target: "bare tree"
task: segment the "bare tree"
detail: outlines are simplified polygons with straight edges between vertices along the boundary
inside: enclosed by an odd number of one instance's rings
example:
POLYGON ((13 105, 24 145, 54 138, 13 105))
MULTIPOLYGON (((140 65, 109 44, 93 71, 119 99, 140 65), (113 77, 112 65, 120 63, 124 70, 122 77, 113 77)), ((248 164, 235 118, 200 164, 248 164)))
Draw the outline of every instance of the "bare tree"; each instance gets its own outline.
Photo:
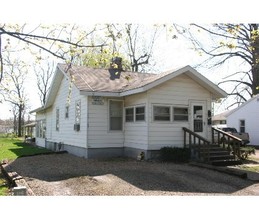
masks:
POLYGON ((92 44, 88 45, 84 43, 87 37, 91 35, 95 32, 95 28, 88 32, 82 31, 75 25, 58 25, 50 27, 47 27, 43 25, 38 25, 37 27, 28 29, 26 24, 22 25, 0 24, 0 83, 3 77, 4 67, 3 53, 10 50, 11 39, 15 39, 24 44, 24 49, 30 50, 33 47, 52 55, 57 58, 68 62, 72 62, 74 57, 78 54, 83 53, 85 49, 89 48, 98 47, 103 47, 105 43, 101 43, 97 45, 92 44), (72 35, 76 32, 77 34, 76 36, 72 35), (41 34, 37 34, 40 30, 41 34))
POLYGON ((196 49, 199 53, 207 55, 209 57, 202 63, 205 64, 211 63, 211 67, 219 66, 227 62, 233 65, 240 64, 240 68, 238 71, 229 73, 218 85, 228 84, 230 88, 228 92, 229 97, 234 97, 236 101, 231 104, 231 106, 245 102, 249 98, 259 93, 259 24, 220 24, 206 25, 192 24, 188 32, 191 40, 196 49), (205 40, 200 37, 201 33, 205 33, 211 36, 212 44, 208 44, 208 38, 205 40), (196 33, 192 32, 194 26, 196 33))
POLYGON ((54 62, 50 63, 49 61, 46 65, 34 65, 34 70, 37 78, 37 82, 38 92, 41 102, 42 106, 44 106, 50 86, 50 84, 54 71, 54 62))

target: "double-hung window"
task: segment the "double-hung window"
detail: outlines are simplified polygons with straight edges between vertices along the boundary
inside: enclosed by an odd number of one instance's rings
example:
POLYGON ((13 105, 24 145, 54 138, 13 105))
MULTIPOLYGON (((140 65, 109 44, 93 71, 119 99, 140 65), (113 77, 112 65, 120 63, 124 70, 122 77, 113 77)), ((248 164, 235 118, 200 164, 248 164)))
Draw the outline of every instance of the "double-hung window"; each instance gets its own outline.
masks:
POLYGON ((240 131, 241 133, 245 133, 245 120, 240 120, 240 131))
POLYGON ((79 100, 77 100, 75 104, 75 119, 74 130, 76 131, 80 131, 80 127, 81 115, 81 101, 79 100))
POLYGON ((153 120, 156 121, 169 121, 171 120, 170 116, 170 112, 171 110, 170 106, 153 106, 153 120))
POLYGON ((128 122, 134 122, 134 108, 132 107, 130 108, 126 108, 125 111, 125 121, 128 122))
POLYGON ((109 130, 114 131, 122 131, 123 127, 123 101, 111 100, 109 102, 109 130))
POLYGON ((175 107, 173 110, 173 120, 176 121, 188 121, 188 108, 180 107, 175 107))
POLYGON ((145 107, 143 106, 138 106, 140 107, 136 107, 135 110, 135 121, 145 121, 145 107))

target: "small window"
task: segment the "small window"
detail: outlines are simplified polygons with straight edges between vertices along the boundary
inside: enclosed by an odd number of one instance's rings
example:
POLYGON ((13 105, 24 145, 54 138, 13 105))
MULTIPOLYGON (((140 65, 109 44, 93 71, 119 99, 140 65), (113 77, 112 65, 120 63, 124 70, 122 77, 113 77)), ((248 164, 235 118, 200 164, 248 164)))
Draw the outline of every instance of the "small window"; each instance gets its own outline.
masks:
POLYGON ((45 138, 46 134, 46 120, 44 119, 45 120, 41 120, 37 121, 36 128, 36 137, 43 138, 45 138))
POLYGON ((241 133, 245 133, 245 120, 240 120, 240 131, 241 133))
POLYGON ((59 131, 60 126, 59 121, 59 110, 57 107, 56 112, 56 131, 59 131))
POLYGON ((110 123, 109 128, 111 131, 122 131, 123 125, 122 126, 123 118, 123 102, 121 101, 114 101, 110 100, 109 105, 109 114, 110 118, 109 123, 110 123))
POLYGON ((153 116, 154 121, 170 121, 170 107, 168 106, 154 106, 153 109, 154 118, 153 116))
POLYGON ((135 121, 144 121, 145 119, 145 107, 143 106, 139 107, 136 107, 135 116, 135 121))
POLYGON ((69 105, 66 105, 65 108, 65 117, 66 119, 69 118, 69 105))
POLYGON ((134 108, 126 108, 125 113, 125 121, 128 122, 133 122, 134 120, 134 108))
POLYGON ((81 110, 81 102, 82 101, 78 100, 75 105, 75 120, 74 129, 75 131, 79 131, 80 130, 80 126, 81 110))
POLYGON ((174 108, 174 113, 173 118, 174 116, 174 121, 188 121, 188 108, 174 108))

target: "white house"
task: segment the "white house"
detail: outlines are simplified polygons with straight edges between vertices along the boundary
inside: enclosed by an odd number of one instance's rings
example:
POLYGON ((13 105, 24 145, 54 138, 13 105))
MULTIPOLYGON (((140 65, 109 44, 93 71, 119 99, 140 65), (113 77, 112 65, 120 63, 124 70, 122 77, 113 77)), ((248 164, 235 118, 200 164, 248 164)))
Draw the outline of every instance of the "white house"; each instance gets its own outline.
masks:
POLYGON ((210 114, 213 99, 225 97, 226 93, 206 78, 189 66, 159 74, 151 74, 121 71, 121 69, 98 69, 76 66, 68 66, 64 64, 58 64, 56 70, 47 99, 45 106, 35 110, 37 123, 36 145, 57 150, 66 150, 70 153, 88 158, 116 156, 125 156, 136 157, 141 152, 145 152, 145 158, 152 158, 161 147, 168 146, 174 146, 183 147, 184 139, 183 127, 186 127, 209 139, 211 135, 210 114))
POLYGON ((237 108, 231 111, 226 114, 227 126, 230 127, 234 127, 240 132, 246 132, 249 134, 250 140, 250 145, 259 145, 259 95, 257 95, 252 98, 237 108))

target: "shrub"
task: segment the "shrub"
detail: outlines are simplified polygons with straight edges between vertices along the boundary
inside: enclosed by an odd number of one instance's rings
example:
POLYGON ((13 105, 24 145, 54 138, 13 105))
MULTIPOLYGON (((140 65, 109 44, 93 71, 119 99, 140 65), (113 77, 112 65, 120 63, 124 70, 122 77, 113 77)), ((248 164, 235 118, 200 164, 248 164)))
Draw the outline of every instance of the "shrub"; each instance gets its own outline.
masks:
POLYGON ((179 163, 188 162, 190 158, 191 153, 189 148, 170 147, 169 147, 164 147, 160 149, 160 156, 162 161, 169 162, 177 162, 179 163))

